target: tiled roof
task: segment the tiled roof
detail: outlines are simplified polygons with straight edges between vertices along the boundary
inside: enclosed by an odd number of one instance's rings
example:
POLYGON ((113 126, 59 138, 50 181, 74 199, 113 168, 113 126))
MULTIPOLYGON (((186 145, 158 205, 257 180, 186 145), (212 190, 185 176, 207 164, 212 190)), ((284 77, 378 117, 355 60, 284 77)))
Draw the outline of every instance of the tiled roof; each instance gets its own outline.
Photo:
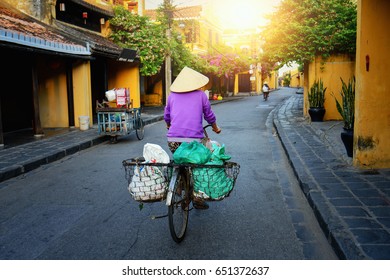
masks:
POLYGON ((88 58, 92 55, 99 55, 115 59, 118 59, 123 49, 115 43, 95 32, 53 19, 53 25, 47 25, 25 14, 5 3, 0 2, 0 45, 14 46, 15 45, 21 46, 59 53, 66 55, 78 56, 88 58))
POLYGON ((84 29, 56 20, 54 21, 55 25, 59 29, 64 32, 70 36, 75 37, 82 41, 90 43, 89 44, 92 54, 99 54, 103 55, 117 58, 123 49, 108 39, 98 34, 88 30, 84 29))
POLYGON ((89 56, 91 53, 86 42, 82 42, 68 36, 56 30, 50 26, 38 21, 31 17, 17 10, 5 3, 0 2, 0 42, 11 44, 16 44, 49 51, 54 51, 65 54, 89 56))
POLYGON ((201 14, 202 8, 203 7, 199 5, 197 6, 180 7, 176 8, 176 9, 174 13, 174 19, 190 19, 199 18, 201 14))
MULTIPOLYGON (((191 19, 200 18, 202 9, 202 8, 201 4, 197 6, 177 7, 174 12, 173 14, 173 18, 174 20, 187 19, 191 19)), ((145 10, 145 16, 147 16, 154 20, 156 20, 157 14, 157 10, 145 10)))

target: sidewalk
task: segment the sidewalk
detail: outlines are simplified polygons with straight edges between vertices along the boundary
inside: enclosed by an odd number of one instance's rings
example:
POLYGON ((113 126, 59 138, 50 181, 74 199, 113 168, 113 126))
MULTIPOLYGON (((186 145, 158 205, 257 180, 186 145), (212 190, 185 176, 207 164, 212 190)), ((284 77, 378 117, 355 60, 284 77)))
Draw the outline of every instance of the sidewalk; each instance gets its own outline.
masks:
MULTIPOLYGON (((95 125, 87 130, 82 131, 77 128, 70 129, 66 132, 62 132, 56 135, 39 140, 31 140, 31 142, 4 149, 0 149, 0 183, 11 178, 18 176, 35 169, 43 165, 56 161, 60 159, 104 142, 109 141, 110 137, 105 135, 99 135, 97 125, 95 125)), ((163 119, 163 108, 159 107, 153 108, 153 107, 142 113, 142 117, 146 125, 163 119)))
MULTIPOLYGON (((302 189, 308 200, 320 224, 340 259, 390 259, 390 170, 369 171, 357 170, 351 166, 351 158, 347 158, 340 136, 342 122, 327 122, 311 123, 303 117, 303 95, 295 94, 282 104, 275 110, 273 123, 302 189)), ((0 182, 23 174, 43 165, 109 140, 109 136, 98 136, 97 125, 87 130, 72 129, 68 132, 25 144, 0 150, 0 182)), ((142 117, 146 125, 158 121, 162 120, 163 107, 147 107, 142 110, 142 117)), ((242 97, 228 97, 221 101, 211 101, 212 105, 222 102, 232 101, 242 97)))
POLYGON ((274 126, 276 130, 303 191, 327 237, 339 258, 351 260, 358 259, 390 259, 390 170, 359 170, 351 166, 351 159, 345 156, 346 152, 340 138, 342 127, 342 122, 321 122, 311 123, 303 117, 303 96, 298 94, 286 101, 274 115, 274 126))

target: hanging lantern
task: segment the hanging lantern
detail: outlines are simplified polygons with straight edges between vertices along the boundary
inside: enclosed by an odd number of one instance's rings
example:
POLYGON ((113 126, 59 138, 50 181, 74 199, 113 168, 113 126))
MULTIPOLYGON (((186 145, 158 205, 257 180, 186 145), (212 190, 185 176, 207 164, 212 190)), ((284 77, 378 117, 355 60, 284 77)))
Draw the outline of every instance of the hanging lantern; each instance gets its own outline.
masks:
POLYGON ((60 11, 65 11, 65 3, 60 3, 59 8, 60 6, 60 11))
POLYGON ((104 18, 100 18, 100 24, 103 25, 105 24, 105 19, 104 18))
POLYGON ((87 12, 83 12, 82 15, 84 22, 85 25, 87 23, 88 13, 87 12))

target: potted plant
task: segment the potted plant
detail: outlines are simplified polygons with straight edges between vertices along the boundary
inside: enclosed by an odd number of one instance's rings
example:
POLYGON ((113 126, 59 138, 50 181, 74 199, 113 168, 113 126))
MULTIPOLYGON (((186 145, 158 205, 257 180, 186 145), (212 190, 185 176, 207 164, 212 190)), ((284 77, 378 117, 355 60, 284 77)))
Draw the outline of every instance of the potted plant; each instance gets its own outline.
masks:
POLYGON ((326 86, 325 88, 321 79, 318 79, 320 80, 314 82, 310 89, 308 96, 309 102, 309 108, 308 112, 313 122, 320 122, 322 121, 326 111, 324 107, 325 100, 326 86))
POLYGON ((341 133, 341 138, 343 142, 349 157, 353 157, 353 134, 354 124, 355 102, 355 77, 352 77, 346 84, 341 77, 342 87, 340 93, 341 99, 341 103, 335 97, 336 105, 337 109, 340 114, 342 118, 344 123, 343 130, 341 133))

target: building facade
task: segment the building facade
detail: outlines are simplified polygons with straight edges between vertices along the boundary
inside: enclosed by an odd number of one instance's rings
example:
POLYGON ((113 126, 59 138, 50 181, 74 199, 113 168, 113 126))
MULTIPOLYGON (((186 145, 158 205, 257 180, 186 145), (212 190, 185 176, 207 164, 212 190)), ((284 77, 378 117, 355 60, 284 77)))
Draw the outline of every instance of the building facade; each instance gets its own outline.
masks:
MULTIPOLYGON (((389 143, 390 133, 390 115, 388 107, 390 103, 389 93, 390 89, 390 82, 387 78, 387 72, 390 67, 390 55, 387 50, 390 45, 390 31, 387 27, 390 19, 387 14, 390 9, 390 2, 381 0, 358 0, 357 5, 357 32, 356 57, 338 56, 331 57, 324 65, 319 57, 304 69, 304 91, 307 93, 314 80, 321 77, 328 88, 325 103, 326 112, 324 120, 341 120, 341 115, 337 112, 335 101, 331 94, 332 93, 337 97, 341 89, 341 78, 346 82, 354 76, 356 80, 355 89, 355 114, 353 140, 353 165, 363 169, 375 169, 390 168, 390 147, 389 143)), ((308 105, 307 95, 305 93, 304 114, 307 115, 308 105)))
POLYGON ((8 60, 13 62, 1 67, 3 84, 0 96, 1 110, 0 144, 4 147, 4 134, 19 131, 31 131, 32 135, 42 137, 52 129, 79 127, 79 116, 88 116, 92 125, 95 119, 96 102, 104 100, 107 89, 129 87, 133 107, 140 107, 139 86, 139 64, 134 50, 123 49, 104 37, 108 32, 108 21, 113 15, 112 7, 117 1, 83 1, 79 0, 37 1, 20 1, 8 0, 0 2, 0 54, 2 61, 8 60), (8 82, 15 79, 19 82, 15 85, 8 82))

